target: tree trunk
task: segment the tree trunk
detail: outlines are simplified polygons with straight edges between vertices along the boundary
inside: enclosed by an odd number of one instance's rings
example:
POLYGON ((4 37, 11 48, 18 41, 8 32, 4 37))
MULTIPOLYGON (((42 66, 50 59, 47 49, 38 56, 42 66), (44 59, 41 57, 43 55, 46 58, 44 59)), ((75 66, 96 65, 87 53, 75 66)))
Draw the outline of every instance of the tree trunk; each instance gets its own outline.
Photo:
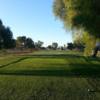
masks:
POLYGON ((99 50, 99 47, 95 47, 93 54, 93 57, 96 57, 99 50))

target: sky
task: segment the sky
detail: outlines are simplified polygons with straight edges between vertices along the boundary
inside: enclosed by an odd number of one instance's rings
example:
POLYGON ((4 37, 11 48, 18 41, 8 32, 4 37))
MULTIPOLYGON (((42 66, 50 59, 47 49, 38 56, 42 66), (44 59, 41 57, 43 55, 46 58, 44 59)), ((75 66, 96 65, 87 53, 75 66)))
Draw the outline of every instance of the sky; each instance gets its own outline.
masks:
POLYGON ((53 0, 0 0, 0 18, 3 22, 5 26, 9 26, 11 29, 13 33, 14 37, 15 38, 19 36, 24 36, 31 37, 36 43, 39 40, 43 41, 45 46, 52 44, 52 42, 57 42, 60 46, 69 43, 67 42, 72 42, 72 40, 71 31, 67 30, 64 29, 63 24, 62 22, 56 19, 53 13, 52 7, 53 3, 53 0))

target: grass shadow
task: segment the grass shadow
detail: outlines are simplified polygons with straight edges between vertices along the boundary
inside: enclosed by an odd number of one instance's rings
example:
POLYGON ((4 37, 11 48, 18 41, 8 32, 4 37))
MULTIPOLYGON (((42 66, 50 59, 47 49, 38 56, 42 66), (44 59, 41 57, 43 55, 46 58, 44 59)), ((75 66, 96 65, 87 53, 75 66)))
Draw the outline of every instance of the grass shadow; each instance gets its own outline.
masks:
POLYGON ((34 55, 36 54, 30 56, 33 57, 44 57, 42 58, 47 57, 62 58, 63 56, 63 58, 70 57, 70 58, 77 57, 82 57, 84 56, 73 54, 50 54, 46 55, 45 53, 44 55, 38 54, 34 55))
POLYGON ((51 69, 47 70, 49 69, 41 69, 37 70, 39 69, 33 70, 23 70, 25 69, 21 70, 0 70, 0 75, 14 75, 21 76, 19 75, 30 76, 50 76, 59 77, 57 76, 62 77, 100 77, 100 69, 99 65, 96 65, 95 68, 89 68, 92 66, 88 65, 84 65, 84 66, 80 64, 78 65, 71 65, 70 64, 71 68, 67 70, 68 69, 58 69, 60 70, 54 69, 55 70, 51 69))
POLYGON ((91 63, 92 60, 96 60, 99 61, 100 59, 100 58, 96 59, 92 59, 91 57, 89 58, 81 56, 73 55, 67 54, 69 55, 63 54, 58 54, 60 55, 56 54, 58 55, 54 54, 56 55, 35 55, 29 56, 25 57, 27 56, 21 58, 17 60, 4 65, 0 66, 0 68, 6 67, 12 64, 14 64, 22 61, 23 60, 36 57, 37 59, 38 57, 41 58, 64 58, 67 60, 69 60, 65 58, 75 58, 81 59, 79 58, 85 59, 85 61, 89 63, 85 64, 76 64, 78 63, 71 64, 69 61, 69 64, 66 64, 71 67, 68 69, 58 69, 60 70, 54 69, 42 69, 42 68, 38 70, 28 70, 30 69, 24 70, 25 69, 21 70, 0 70, 0 75, 17 75, 17 76, 21 75, 25 75, 28 76, 26 75, 37 76, 56 76, 57 78, 57 76, 61 77, 59 76, 66 77, 92 77, 97 76, 95 77, 100 77, 100 64, 95 64, 91 63))

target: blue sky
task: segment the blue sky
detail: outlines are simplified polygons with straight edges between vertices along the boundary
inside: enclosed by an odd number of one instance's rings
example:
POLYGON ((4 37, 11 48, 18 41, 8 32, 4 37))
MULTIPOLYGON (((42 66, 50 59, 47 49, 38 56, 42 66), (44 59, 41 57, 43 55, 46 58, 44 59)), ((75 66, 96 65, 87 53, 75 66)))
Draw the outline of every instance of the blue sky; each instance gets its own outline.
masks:
POLYGON ((65 43, 70 42, 72 41, 72 37, 70 33, 72 32, 68 31, 65 31, 65 28, 64 30, 63 26, 62 22, 61 22, 55 18, 52 12, 52 8, 53 0, 0 0, 0 17, 5 25, 10 27, 13 32, 14 38, 16 38, 18 36, 22 36, 24 35, 28 37, 31 37, 35 42, 39 40, 43 41, 45 46, 52 43, 53 42, 58 42, 59 44, 60 45, 67 44, 65 43))

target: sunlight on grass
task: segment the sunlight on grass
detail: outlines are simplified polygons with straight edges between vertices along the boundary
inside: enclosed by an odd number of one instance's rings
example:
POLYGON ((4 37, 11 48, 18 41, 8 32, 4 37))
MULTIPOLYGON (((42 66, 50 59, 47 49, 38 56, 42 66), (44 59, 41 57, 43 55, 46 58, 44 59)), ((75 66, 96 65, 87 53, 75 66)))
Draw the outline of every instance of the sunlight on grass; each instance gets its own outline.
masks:
POLYGON ((81 54, 77 56, 75 52, 60 52, 56 51, 57 52, 49 51, 48 55, 47 52, 41 51, 36 54, 19 56, 21 55, 13 56, 15 55, 9 55, 0 57, 0 64, 4 65, 0 67, 0 100, 48 100, 49 97, 49 100, 67 100, 65 99, 72 100, 99 100, 100 98, 100 93, 98 92, 100 88, 100 59, 98 58, 96 59, 83 57, 81 54), (96 91, 95 93, 89 93, 88 89, 96 91))

